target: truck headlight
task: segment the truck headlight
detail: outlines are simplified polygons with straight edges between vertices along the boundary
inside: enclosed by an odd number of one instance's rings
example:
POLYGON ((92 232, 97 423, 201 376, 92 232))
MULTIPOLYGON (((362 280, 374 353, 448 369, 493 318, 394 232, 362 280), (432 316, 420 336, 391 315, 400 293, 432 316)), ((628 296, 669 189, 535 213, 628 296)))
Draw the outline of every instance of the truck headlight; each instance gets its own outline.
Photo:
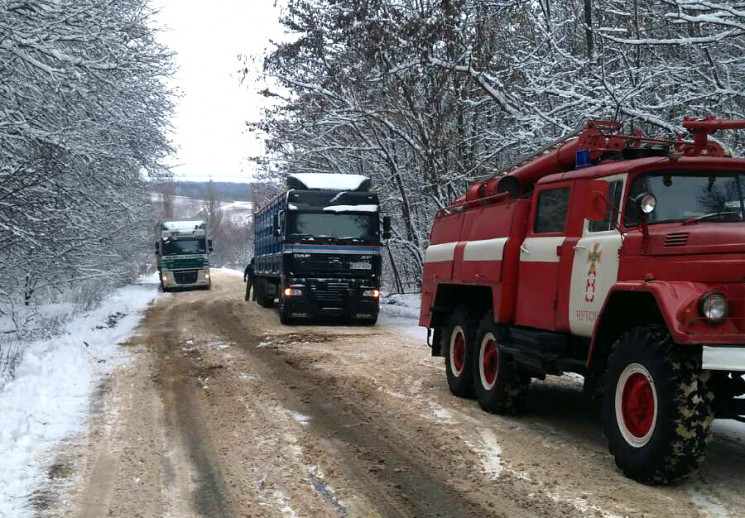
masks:
POLYGON ((205 280, 209 280, 210 279, 210 275, 209 273, 205 273, 205 280))
POLYGON ((699 310, 702 316, 710 323, 718 323, 725 319, 728 313, 728 303, 726 298, 723 294, 716 292, 711 292, 703 294, 699 301, 699 310))
POLYGON ((167 283, 168 282, 168 278, 167 274, 163 274, 162 277, 162 281, 163 283, 167 283))
POLYGON ((363 290, 362 295, 366 297, 379 298, 381 292, 377 289, 371 289, 369 290, 363 290))
POLYGON ((289 287, 284 289, 284 296, 286 297, 301 296, 302 294, 302 290, 298 288, 289 288, 289 287))

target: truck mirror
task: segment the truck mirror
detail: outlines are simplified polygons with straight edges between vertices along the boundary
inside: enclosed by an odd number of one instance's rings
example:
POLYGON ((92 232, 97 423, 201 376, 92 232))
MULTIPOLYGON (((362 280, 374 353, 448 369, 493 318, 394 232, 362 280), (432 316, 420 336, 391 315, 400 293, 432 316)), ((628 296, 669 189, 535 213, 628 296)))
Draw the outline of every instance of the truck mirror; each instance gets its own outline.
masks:
POLYGON ((390 239, 391 235, 391 218, 388 216, 384 216, 383 219, 383 239, 388 240, 386 239, 390 239))
POLYGON ((586 218, 591 221, 603 221, 606 219, 609 205, 609 183, 602 180, 595 180, 590 183, 590 194, 588 200, 588 204, 586 208, 586 218))
POLYGON ((208 239, 208 251, 210 252, 214 252, 213 243, 212 239, 208 239))
POLYGON ((277 237, 281 236, 281 233, 280 218, 279 214, 275 214, 273 217, 273 221, 272 226, 274 236, 278 236, 277 237))
POLYGON ((156 241, 155 244, 155 255, 159 255, 160 251, 159 246, 159 242, 156 241))
POLYGON ((646 219, 648 215, 654 212, 656 208, 657 199, 653 194, 647 193, 642 193, 635 198, 634 201, 636 205, 638 214, 642 218, 646 219))

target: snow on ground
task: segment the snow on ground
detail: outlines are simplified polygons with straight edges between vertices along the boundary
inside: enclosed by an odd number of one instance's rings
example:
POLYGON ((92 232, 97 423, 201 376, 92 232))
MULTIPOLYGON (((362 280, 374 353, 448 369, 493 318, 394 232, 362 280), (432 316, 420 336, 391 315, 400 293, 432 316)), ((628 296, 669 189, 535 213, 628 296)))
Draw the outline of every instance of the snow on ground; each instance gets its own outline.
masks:
POLYGON ((142 317, 141 311, 158 296, 157 276, 150 276, 138 284, 122 288, 113 293, 99 308, 70 319, 59 337, 29 343, 13 378, 0 392, 0 512, 0 518, 13 518, 32 514, 26 503, 34 490, 46 479, 45 468, 53 459, 46 458, 60 440, 83 431, 90 406, 90 398, 97 384, 128 357, 126 350, 116 345, 130 336, 142 317))
POLYGON ((385 293, 381 299, 379 324, 389 327, 395 328, 403 334, 408 337, 424 341, 427 339, 427 332, 426 328, 419 327, 418 322, 419 318, 420 298, 420 294, 398 294, 386 295, 385 293))

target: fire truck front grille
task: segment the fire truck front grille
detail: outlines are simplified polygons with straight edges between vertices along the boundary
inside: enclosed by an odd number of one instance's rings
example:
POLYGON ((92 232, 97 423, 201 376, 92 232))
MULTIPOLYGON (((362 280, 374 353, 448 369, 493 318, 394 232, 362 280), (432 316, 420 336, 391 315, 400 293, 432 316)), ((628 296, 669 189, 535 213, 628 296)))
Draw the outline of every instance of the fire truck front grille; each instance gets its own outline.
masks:
POLYGON ((174 276, 176 283, 181 284, 192 284, 196 282, 198 277, 198 270, 185 270, 183 271, 178 271, 174 272, 174 276))
POLYGON ((339 282, 330 282, 326 283, 318 282, 310 284, 310 293, 315 301, 322 304, 342 304, 349 299, 350 289, 349 283, 339 282))

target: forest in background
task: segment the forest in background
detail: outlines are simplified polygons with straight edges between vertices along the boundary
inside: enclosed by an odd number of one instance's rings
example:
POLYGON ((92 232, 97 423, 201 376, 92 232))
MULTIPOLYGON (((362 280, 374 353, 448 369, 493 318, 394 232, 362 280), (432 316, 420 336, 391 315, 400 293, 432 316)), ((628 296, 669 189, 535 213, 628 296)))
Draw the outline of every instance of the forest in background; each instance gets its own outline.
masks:
MULTIPOLYGON (((384 211, 394 217, 394 236, 389 245, 400 274, 402 289, 416 290, 433 214, 463 192, 469 183, 492 176, 519 157, 584 125, 590 119, 613 119, 638 125, 649 135, 686 135, 681 125, 684 115, 743 118, 745 69, 745 3, 733 1, 677 0, 335 0, 289 0, 282 23, 290 36, 263 56, 264 77, 278 86, 263 91, 274 103, 251 128, 266 135, 266 154, 256 158, 265 181, 280 181, 287 173, 310 172, 351 173, 369 175, 380 191, 384 211)), ((743 148, 743 137, 732 131, 724 141, 738 153, 743 148)))
POLYGON ((0 385, 19 358, 24 340, 53 331, 67 318, 63 308, 89 309, 113 288, 137 278, 151 251, 152 218, 148 182, 167 173, 161 162, 171 151, 167 133, 173 97, 165 82, 172 70, 172 54, 157 41, 148 0, 40 0, 32 2, 0 0, 0 262, 3 266, 0 290, 0 385), (53 314, 39 314, 37 307, 58 308, 53 314))

